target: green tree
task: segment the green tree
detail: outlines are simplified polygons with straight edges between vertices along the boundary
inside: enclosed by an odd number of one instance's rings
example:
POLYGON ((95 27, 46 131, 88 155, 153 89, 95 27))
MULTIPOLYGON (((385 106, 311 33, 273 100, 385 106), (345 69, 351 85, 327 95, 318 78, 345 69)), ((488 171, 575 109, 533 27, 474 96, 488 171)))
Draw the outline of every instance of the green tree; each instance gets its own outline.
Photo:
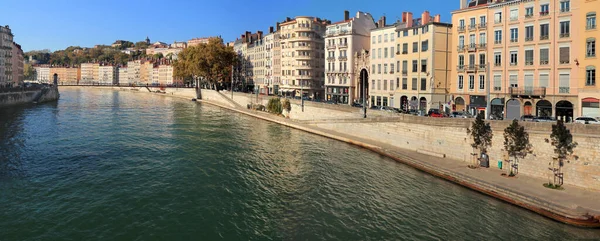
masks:
POLYGON ((149 47, 149 44, 144 41, 138 41, 140 42, 136 42, 134 46, 136 47, 134 48, 141 49, 145 49, 149 47))
POLYGON ((272 98, 270 99, 269 100, 266 109, 271 113, 278 114, 278 115, 282 113, 283 107, 282 109, 282 104, 280 98, 272 98))
MULTIPOLYGON (((467 128, 467 133, 471 136, 473 141, 471 145, 475 151, 476 149, 481 153, 487 154, 487 149, 491 146, 493 134, 490 124, 485 122, 484 118, 482 113, 479 113, 476 118, 472 123, 471 128, 467 128)), ((474 158, 475 165, 471 167, 477 167, 477 158, 474 158)), ((474 150, 474 155, 476 153, 474 150)))
POLYGON ((154 54, 153 57, 154 59, 158 59, 159 60, 165 57, 163 55, 162 53, 156 53, 158 54, 154 54))
POLYGON ((23 68, 24 74, 24 79, 27 80, 33 80, 35 77, 35 73, 36 73, 35 69, 30 65, 32 64, 25 64, 23 68))
POLYGON ((552 132, 550 136, 551 140, 551 143, 554 148, 554 152, 558 163, 553 161, 550 169, 553 173, 554 176, 552 184, 555 187, 558 178, 562 185, 562 168, 564 165, 564 161, 568 156, 572 155, 574 148, 577 148, 578 143, 573 141, 572 135, 562 120, 558 120, 556 124, 552 125, 552 132))
MULTIPOLYGON (((518 120, 514 120, 504 131, 504 147, 507 152, 509 156, 514 158, 514 167, 518 167, 518 160, 526 157, 528 153, 531 153, 532 146, 529 140, 529 135, 525 130, 524 126, 519 125, 518 120)), ((513 175, 514 168, 509 163, 507 170, 509 175, 513 175)), ((510 159, 508 162, 510 163, 510 159)))

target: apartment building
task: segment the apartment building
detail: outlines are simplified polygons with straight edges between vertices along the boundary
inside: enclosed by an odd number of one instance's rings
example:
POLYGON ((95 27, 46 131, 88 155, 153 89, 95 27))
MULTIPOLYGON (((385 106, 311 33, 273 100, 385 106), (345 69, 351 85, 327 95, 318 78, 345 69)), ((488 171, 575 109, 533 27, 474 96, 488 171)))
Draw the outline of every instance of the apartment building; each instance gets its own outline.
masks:
POLYGON ((241 35, 241 38, 236 40, 234 44, 234 51, 238 54, 239 63, 235 71, 234 76, 234 81, 237 88, 243 91, 256 91, 255 87, 254 76, 254 54, 255 50, 254 47, 257 41, 262 38, 262 32, 260 31, 253 33, 246 31, 245 34, 241 35))
POLYGON ((127 68, 127 82, 130 84, 141 84, 140 79, 141 65, 141 61, 139 60, 136 60, 132 61, 128 61, 127 68))
POLYGON ((12 77, 13 79, 12 70, 12 55, 13 35, 10 28, 7 24, 6 26, 0 26, 0 87, 12 85, 12 77))
POLYGON ((402 21, 396 24, 396 45, 395 60, 396 69, 394 82, 390 83, 394 89, 394 106, 406 110, 410 109, 427 111, 432 108, 443 110, 447 109, 449 100, 448 95, 450 83, 450 68, 452 47, 452 24, 440 23, 440 15, 430 16, 430 12, 426 11, 421 14, 420 18, 413 18, 413 14, 409 12, 402 12, 402 21))
POLYGON ((280 24, 280 31, 279 35, 281 47, 281 78, 279 91, 282 95, 307 98, 320 100, 324 98, 324 67, 325 63, 324 58, 324 37, 327 25, 330 21, 314 17, 299 16, 293 19, 288 17, 284 22, 280 24))
POLYGON ((573 53, 577 53, 584 44, 578 44, 578 34, 572 34, 578 29, 571 26, 575 19, 580 13, 582 1, 558 0, 475 0, 468 2, 461 0, 461 9, 452 12, 453 34, 458 49, 452 56, 457 65, 452 74, 452 91, 453 103, 456 110, 466 110, 472 112, 484 112, 489 101, 491 108, 487 114, 497 118, 516 119, 523 115, 552 116, 569 121, 579 115, 578 95, 580 78, 577 63, 573 53), (490 90, 490 99, 487 98, 487 86, 490 90))
POLYGON ((263 94, 268 94, 268 89, 265 84, 265 65, 266 45, 265 47, 263 32, 258 30, 257 33, 248 35, 247 49, 246 56, 250 64, 247 70, 249 74, 247 77, 248 81, 253 83, 253 90, 263 94))
POLYGON ((74 85, 78 84, 78 78, 80 69, 75 67, 51 67, 53 68, 49 68, 49 75, 48 73, 51 82, 53 81, 54 75, 56 75, 58 79, 58 84, 61 85, 74 85))
POLYGON ((370 31, 371 41, 371 48, 370 57, 371 70, 368 77, 368 95, 370 98, 370 106, 393 106, 394 100, 394 92, 397 85, 395 72, 397 71, 395 55, 396 51, 396 25, 386 25, 386 16, 382 16, 377 23, 377 28, 370 31))
POLYGON ((326 27, 325 40, 325 50, 326 54, 325 67, 326 74, 325 81, 325 99, 336 103, 345 104, 350 104, 358 101, 357 82, 357 71, 353 54, 364 49, 370 49, 370 31, 376 27, 373 17, 369 13, 359 12, 351 19, 348 11, 344 11, 344 20, 331 24, 326 27))
POLYGON ((271 93, 276 95, 282 93, 278 90, 280 89, 282 69, 281 68, 281 47, 280 36, 278 33, 280 31, 280 24, 281 23, 277 22, 275 28, 276 33, 273 36, 273 40, 271 52, 271 58, 272 80, 272 88, 269 88, 271 93))
POLYGON ((215 36, 211 37, 207 37, 195 38, 192 39, 187 41, 187 47, 190 47, 201 44, 207 44, 210 40, 211 39, 221 39, 221 37, 219 36, 215 36))
POLYGON ((37 66, 33 68, 36 70, 36 80, 41 83, 49 83, 51 82, 50 77, 50 67, 47 65, 43 65, 41 66, 37 66))
POLYGON ((12 65, 12 81, 14 86, 19 85, 23 83, 24 79, 24 54, 22 49, 20 45, 14 42, 12 44, 12 57, 11 61, 12 65))
POLYGON ((139 80, 140 84, 145 85, 151 85, 153 82, 153 77, 152 79, 153 74, 153 70, 155 66, 154 62, 150 61, 142 61, 140 65, 140 78, 139 80))
POLYGON ((276 33, 274 33, 274 27, 269 27, 269 33, 263 37, 264 48, 263 61, 264 65, 263 82, 258 84, 261 93, 268 95, 274 94, 273 71, 273 50, 275 37, 276 33))
POLYGON ((118 68, 118 73, 117 84, 124 85, 126 85, 130 83, 128 77, 128 68, 126 67, 122 67, 118 68))
POLYGON ((99 66, 98 82, 102 84, 109 85, 115 84, 118 83, 118 73, 119 75, 118 68, 115 66, 110 65, 107 65, 103 66, 99 66))
POLYGON ((173 66, 170 64, 162 64, 158 66, 158 83, 161 85, 171 85, 175 84, 175 82, 173 76, 173 66))
POLYGON ((96 63, 82 63, 80 67, 81 69, 81 82, 85 84, 88 84, 99 81, 99 70, 100 64, 96 63))
POLYGON ((581 116, 587 116, 596 118, 600 117, 600 88, 596 81, 598 78, 598 69, 600 66, 600 61, 597 54, 596 43, 600 38, 600 31, 598 30, 596 17, 600 7, 600 0, 586 0, 581 2, 581 10, 578 15, 573 15, 574 21, 574 29, 579 29, 578 40, 573 42, 576 45, 584 45, 584 48, 580 48, 575 57, 579 64, 579 76, 581 76, 579 83, 580 88, 579 92, 578 102, 581 106, 581 116))

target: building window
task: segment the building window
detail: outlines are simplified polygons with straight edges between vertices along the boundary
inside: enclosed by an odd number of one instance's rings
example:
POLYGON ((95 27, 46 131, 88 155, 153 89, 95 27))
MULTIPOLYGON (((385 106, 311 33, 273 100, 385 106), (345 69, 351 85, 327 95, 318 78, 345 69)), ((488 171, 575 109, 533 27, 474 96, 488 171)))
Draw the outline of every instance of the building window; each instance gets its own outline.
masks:
POLYGON ((564 22, 560 22, 560 37, 562 38, 569 37, 570 33, 570 21, 562 21, 564 22))
POLYGON ((402 78, 402 90, 407 90, 407 78, 402 78))
POLYGON ((560 3, 560 11, 563 12, 569 12, 570 10, 570 1, 568 0, 562 0, 560 3))
POLYGON ((487 41, 486 34, 484 33, 480 33, 480 36, 479 41, 480 45, 485 45, 487 41))
POLYGON ((586 14, 586 29, 590 30, 591 29, 596 29, 596 14, 595 12, 591 12, 586 14))
POLYGON ((403 33, 404 38, 405 37, 408 36, 408 30, 404 30, 403 33))
POLYGON ((394 89, 393 80, 389 80, 389 87, 390 91, 393 91, 394 89))
POLYGON ((387 74, 387 66, 389 65, 385 64, 384 65, 384 74, 387 74))
POLYGON ((378 59, 381 59, 382 55, 382 49, 380 48, 378 48, 378 59))
POLYGON ((559 58, 560 64, 566 64, 570 63, 570 47, 560 47, 559 50, 559 58))
POLYGON ((533 26, 526 26, 525 29, 525 41, 533 41, 534 32, 533 31, 533 26))
POLYGON ((495 66, 501 66, 502 60, 502 54, 499 52, 495 52, 494 55, 494 62, 495 66))
POLYGON ((589 57, 595 57, 596 55, 596 43, 595 38, 588 38, 586 41, 586 56, 589 57))
POLYGON ((426 41, 422 41, 421 48, 422 48, 422 52, 428 51, 428 40, 424 40, 426 41))
POLYGON ((480 75, 479 78, 479 89, 481 90, 485 89, 485 77, 484 75, 480 75))
POLYGON ((480 26, 484 27, 485 25, 486 27, 486 16, 480 16, 480 26))
POLYGON ((475 81, 474 83, 475 79, 475 76, 473 75, 469 75, 469 89, 472 90, 474 89, 475 81))
POLYGON ((533 65, 534 54, 534 50, 525 50, 525 65, 533 65))
POLYGON ((516 51, 511 51, 510 54, 510 59, 511 63, 510 61, 511 66, 513 66, 517 65, 518 61, 518 52, 516 51))
POLYGON ((375 59, 376 58, 375 49, 372 49, 372 59, 375 59))
POLYGON ((375 64, 372 64, 372 67, 371 72, 374 73, 375 73, 375 69, 376 71, 375 67, 376 69, 375 64))
POLYGON ((417 84, 418 79, 416 78, 412 78, 412 84, 411 89, 413 90, 417 90, 417 88, 418 82, 417 84))
POLYGON ((494 33, 495 44, 501 44, 502 42, 502 30, 496 30, 494 33))
POLYGON ((421 60, 421 72, 426 73, 427 71, 427 60, 425 59, 426 60, 421 60))
POLYGON ((459 68, 464 68, 465 62, 465 60, 464 55, 459 55, 458 64, 459 64, 459 68))
POLYGON ((382 36, 380 35, 378 35, 378 43, 381 43, 382 39, 382 36))
POLYGON ((405 60, 401 63, 403 64, 402 66, 402 70, 403 74, 407 74, 408 73, 408 69, 407 64, 408 63, 407 60, 405 60))
POLYGON ((425 91, 427 86, 427 79, 425 78, 421 78, 421 86, 420 90, 423 91, 425 91))
POLYGON ((534 8, 532 7, 528 7, 524 10, 526 11, 525 17, 528 18, 532 17, 534 14, 534 8))
POLYGON ((394 40, 394 34, 392 33, 388 35, 390 36, 390 42, 393 42, 394 40))
POLYGON ((381 74, 381 64, 379 64, 377 65, 378 69, 378 74, 381 74))
POLYGON ((408 52, 408 43, 404 43, 403 46, 402 54, 407 54, 408 52))
POLYGON ((388 48, 384 48, 384 58, 388 58, 388 50, 387 52, 388 48))
POLYGON ((464 76, 460 75, 459 77, 458 75, 458 89, 461 90, 464 88, 464 76))
POLYGON ((459 47, 462 48, 465 46, 464 36, 460 35, 462 36, 459 36, 459 47))
POLYGON ((388 34, 384 34, 384 42, 388 42, 388 34))
POLYGON ((502 80, 501 75, 494 75, 494 91, 501 91, 502 87, 501 88, 502 83, 501 78, 502 80))
POLYGON ((515 88, 519 87, 518 86, 518 76, 516 75, 510 75, 509 78, 509 83, 510 87, 515 88))
POLYGON ((518 9, 512 9, 510 12, 510 20, 513 21, 517 21, 519 19, 518 16, 518 9))
POLYGON ((429 26, 427 25, 422 27, 422 32, 423 34, 428 32, 429 28, 429 26))
POLYGON ((462 27, 464 30, 465 25, 465 21, 466 20, 463 19, 459 20, 459 27, 462 27))
POLYGON ((476 28, 476 19, 474 18, 470 18, 470 22, 469 29, 471 30, 476 28))
POLYGON ((542 4, 544 5, 540 5, 540 14, 541 16, 545 16, 549 14, 549 4, 542 4))
POLYGON ((381 80, 377 80, 377 90, 381 90, 381 80))
POLYGON ((391 47, 390 49, 390 53, 389 57, 392 58, 393 58, 394 54, 394 47, 391 47))
POLYGON ((540 27, 540 40, 548 40, 549 38, 549 24, 541 24, 540 27))
POLYGON ((412 63, 412 71, 413 73, 418 72, 418 62, 417 60, 413 60, 412 63))
POLYGON ((390 73, 394 73, 394 64, 392 64, 394 63, 390 64, 390 73))
POLYGON ((418 52, 418 42, 413 42, 413 51, 411 52, 415 53, 418 52))
POLYGON ((376 36, 372 36, 372 44, 375 44, 376 42, 376 36))
POLYGON ((495 23, 502 23, 502 12, 496 12, 494 15, 494 19, 495 23))
POLYGON ((511 29, 510 30, 511 38, 511 42, 518 42, 518 30, 517 28, 513 28, 511 29))
POLYGON ((479 54, 479 65, 483 67, 486 65, 486 55, 482 53, 483 54, 479 54))
POLYGON ((383 89, 384 91, 387 90, 387 80, 383 80, 383 89))
POLYGON ((540 65, 547 65, 549 62, 549 49, 545 48, 547 49, 540 49, 540 65))
POLYGON ((586 86, 595 86, 596 74, 596 70, 594 66, 588 66, 586 69, 586 86))

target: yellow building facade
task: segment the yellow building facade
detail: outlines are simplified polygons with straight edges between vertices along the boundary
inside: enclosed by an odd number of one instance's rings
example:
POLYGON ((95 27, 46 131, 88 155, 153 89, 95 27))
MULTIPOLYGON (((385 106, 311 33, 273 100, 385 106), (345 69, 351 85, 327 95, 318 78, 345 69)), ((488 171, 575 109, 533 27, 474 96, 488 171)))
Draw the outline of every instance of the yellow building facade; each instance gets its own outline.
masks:
POLYGON ((580 0, 582 3, 580 14, 576 15, 576 26, 573 26, 580 31, 580 36, 575 44, 586 46, 580 49, 576 56, 579 63, 578 69, 581 77, 579 83, 580 88, 578 101, 581 105, 581 116, 585 116, 597 118, 600 117, 600 88, 597 83, 598 77, 598 69, 600 66, 600 60, 597 54, 597 42, 600 38, 600 32, 597 25, 597 15, 600 10, 600 0, 580 0))

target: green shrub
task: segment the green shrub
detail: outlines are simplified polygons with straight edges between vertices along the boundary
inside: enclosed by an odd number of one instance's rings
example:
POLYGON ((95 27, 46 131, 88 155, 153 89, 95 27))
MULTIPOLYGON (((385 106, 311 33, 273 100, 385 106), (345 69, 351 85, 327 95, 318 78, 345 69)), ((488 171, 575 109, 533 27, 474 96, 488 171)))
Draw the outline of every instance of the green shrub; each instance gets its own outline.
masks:
POLYGON ((281 114, 282 112, 282 106, 281 102, 279 98, 270 98, 266 108, 268 112, 276 114, 281 114))

